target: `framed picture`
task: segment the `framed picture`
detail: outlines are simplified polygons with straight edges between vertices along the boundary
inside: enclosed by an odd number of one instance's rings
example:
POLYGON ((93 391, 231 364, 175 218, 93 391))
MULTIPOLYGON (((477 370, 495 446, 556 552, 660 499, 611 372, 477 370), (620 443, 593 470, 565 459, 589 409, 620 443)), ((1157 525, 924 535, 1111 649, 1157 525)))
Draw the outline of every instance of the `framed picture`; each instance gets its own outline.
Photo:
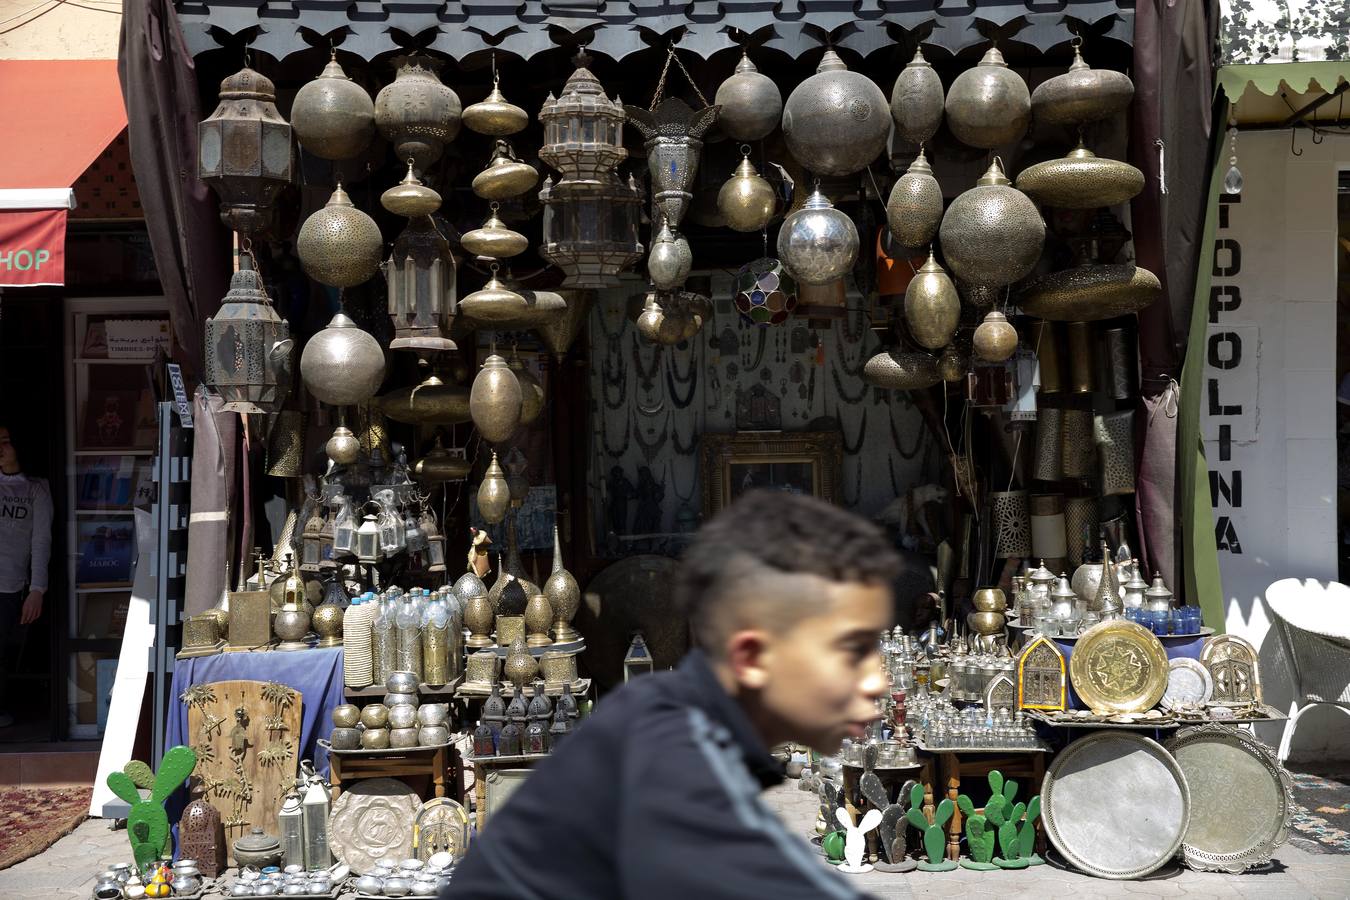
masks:
POLYGON ((744 433, 703 435, 700 440, 704 517, 709 517, 747 491, 759 488, 768 488, 809 495, 831 502, 838 502, 838 488, 842 458, 842 438, 838 432, 746 432, 744 433))
POLYGON ((78 560, 76 566, 76 582, 78 587, 119 587, 131 585, 136 554, 134 519, 126 518, 83 519, 78 522, 78 560))

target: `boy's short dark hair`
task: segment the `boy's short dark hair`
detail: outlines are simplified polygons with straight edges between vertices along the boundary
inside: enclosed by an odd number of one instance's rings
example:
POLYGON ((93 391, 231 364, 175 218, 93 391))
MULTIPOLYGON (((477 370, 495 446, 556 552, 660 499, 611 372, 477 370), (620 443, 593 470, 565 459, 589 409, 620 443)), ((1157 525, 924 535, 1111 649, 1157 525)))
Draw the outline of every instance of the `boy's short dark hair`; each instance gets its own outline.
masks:
MULTIPOLYGON (((770 579, 776 576, 812 575, 830 582, 891 585, 901 570, 901 560, 882 531, 867 520, 834 505, 809 496, 766 489, 748 491, 702 527, 686 551, 675 576, 674 601, 687 616, 697 645, 714 652, 726 636, 722 614, 748 601, 746 587, 756 579, 770 579)), ((819 604, 786 598, 774 605, 773 616, 781 628, 820 610, 819 604)))

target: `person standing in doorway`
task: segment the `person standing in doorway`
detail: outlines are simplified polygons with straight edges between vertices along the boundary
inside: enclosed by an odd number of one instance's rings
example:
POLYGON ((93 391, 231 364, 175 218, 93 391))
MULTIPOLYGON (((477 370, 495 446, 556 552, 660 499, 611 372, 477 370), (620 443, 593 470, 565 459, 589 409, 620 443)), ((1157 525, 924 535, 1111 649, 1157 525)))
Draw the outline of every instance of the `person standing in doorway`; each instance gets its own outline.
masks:
POLYGON ((0 425, 0 729, 12 726, 14 719, 9 709, 8 679, 15 662, 16 652, 29 625, 40 617, 47 588, 52 534, 53 507, 48 481, 24 473, 8 427, 0 425))

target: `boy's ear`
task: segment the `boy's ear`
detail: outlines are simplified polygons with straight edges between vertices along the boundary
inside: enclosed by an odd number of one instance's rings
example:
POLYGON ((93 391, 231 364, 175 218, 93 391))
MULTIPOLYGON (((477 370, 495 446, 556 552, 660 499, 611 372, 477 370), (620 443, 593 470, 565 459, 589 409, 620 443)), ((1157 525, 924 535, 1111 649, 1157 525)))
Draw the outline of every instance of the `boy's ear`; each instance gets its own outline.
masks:
POLYGON ((747 629, 735 632, 728 637, 726 645, 726 657, 738 683, 743 687, 753 690, 763 689, 767 685, 768 677, 767 661, 770 650, 770 639, 766 631, 747 629))

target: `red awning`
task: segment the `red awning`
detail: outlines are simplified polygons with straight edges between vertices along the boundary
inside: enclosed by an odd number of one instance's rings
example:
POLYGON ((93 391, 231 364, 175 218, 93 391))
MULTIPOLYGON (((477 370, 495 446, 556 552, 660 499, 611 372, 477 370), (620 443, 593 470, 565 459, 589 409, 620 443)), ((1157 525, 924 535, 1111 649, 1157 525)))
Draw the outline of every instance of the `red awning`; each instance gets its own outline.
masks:
POLYGON ((4 122, 7 139, 0 143, 0 287, 64 283, 64 243, 66 210, 73 206, 73 183, 128 124, 114 60, 0 60, 0 122, 4 122))

